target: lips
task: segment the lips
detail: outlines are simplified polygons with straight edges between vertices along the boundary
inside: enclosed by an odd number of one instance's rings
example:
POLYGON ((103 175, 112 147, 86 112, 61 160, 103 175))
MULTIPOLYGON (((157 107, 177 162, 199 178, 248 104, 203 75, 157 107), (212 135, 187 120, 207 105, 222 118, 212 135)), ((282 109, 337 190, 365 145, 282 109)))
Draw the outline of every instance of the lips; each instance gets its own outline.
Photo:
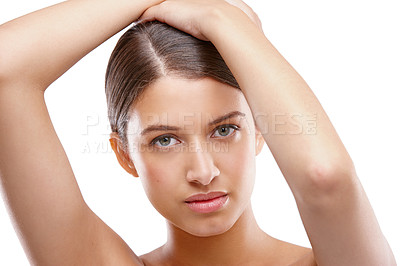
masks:
POLYGON ((195 202, 200 201, 206 201, 210 200, 227 195, 227 193, 223 192, 209 192, 211 193, 203 194, 197 194, 187 198, 185 201, 187 203, 195 202))
POLYGON ((215 212, 225 206, 229 198, 227 193, 223 192, 209 192, 211 193, 203 194, 197 194, 190 197, 185 200, 186 205, 193 211, 199 213, 210 213, 215 212))

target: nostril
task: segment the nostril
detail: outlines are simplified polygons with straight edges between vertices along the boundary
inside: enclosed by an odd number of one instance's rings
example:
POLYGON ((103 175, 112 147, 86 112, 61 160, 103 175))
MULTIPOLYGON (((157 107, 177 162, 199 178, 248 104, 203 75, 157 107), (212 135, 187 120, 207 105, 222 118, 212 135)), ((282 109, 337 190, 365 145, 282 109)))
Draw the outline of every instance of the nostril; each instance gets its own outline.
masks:
POLYGON ((213 166, 210 168, 206 169, 204 168, 197 171, 191 170, 188 171, 187 176, 187 181, 190 182, 199 183, 203 185, 207 185, 211 183, 214 179, 215 178, 220 175, 220 171, 217 167, 213 166))
POLYGON ((186 177, 188 182, 194 182, 199 183, 204 185, 208 185, 214 178, 220 174, 220 172, 213 159, 212 153, 204 152, 197 152, 189 154, 186 156, 187 162, 186 177))
POLYGON ((220 174, 220 170, 216 167, 215 166, 214 173, 213 172, 214 176, 219 176, 220 174))

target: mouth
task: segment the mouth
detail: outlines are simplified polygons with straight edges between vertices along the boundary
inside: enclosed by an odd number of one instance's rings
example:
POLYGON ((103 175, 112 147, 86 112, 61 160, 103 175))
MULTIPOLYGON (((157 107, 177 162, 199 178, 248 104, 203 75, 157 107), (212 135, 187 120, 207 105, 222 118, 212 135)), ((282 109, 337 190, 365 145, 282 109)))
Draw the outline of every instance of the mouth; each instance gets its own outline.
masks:
POLYGON ((190 197, 185 200, 186 205, 193 211, 199 213, 209 213, 214 212, 222 208, 227 202, 229 198, 227 193, 223 192, 209 192, 211 193, 203 194, 197 194, 190 197))

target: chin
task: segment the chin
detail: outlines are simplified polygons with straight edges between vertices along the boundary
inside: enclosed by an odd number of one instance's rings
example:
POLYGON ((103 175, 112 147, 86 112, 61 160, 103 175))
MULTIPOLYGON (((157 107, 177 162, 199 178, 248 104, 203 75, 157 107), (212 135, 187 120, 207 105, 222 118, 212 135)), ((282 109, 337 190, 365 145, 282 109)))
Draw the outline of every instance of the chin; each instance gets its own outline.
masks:
POLYGON ((206 219, 202 221, 198 221, 182 226, 180 226, 180 229, 194 236, 201 237, 207 237, 216 236, 224 233, 228 231, 232 228, 235 223, 235 221, 222 216, 215 219, 206 219))

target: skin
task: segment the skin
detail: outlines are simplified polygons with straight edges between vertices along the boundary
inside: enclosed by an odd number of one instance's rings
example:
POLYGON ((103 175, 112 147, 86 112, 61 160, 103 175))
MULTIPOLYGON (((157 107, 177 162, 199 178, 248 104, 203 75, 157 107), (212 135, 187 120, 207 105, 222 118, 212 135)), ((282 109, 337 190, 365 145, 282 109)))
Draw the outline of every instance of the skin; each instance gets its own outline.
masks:
MULTIPOLYGON (((251 208, 250 198, 254 183, 255 173, 255 156, 260 153, 264 143, 264 139, 255 127, 251 111, 243 94, 236 89, 209 78, 194 81, 171 77, 163 77, 146 89, 141 101, 134 105, 128 126, 129 144, 129 156, 119 161, 130 162, 125 166, 133 176, 139 176, 149 199, 153 205, 167 220, 168 240, 164 246, 141 257, 147 265, 192 265, 197 261, 207 265, 255 265, 268 261, 272 264, 282 263, 288 265, 310 250, 286 243, 286 248, 290 247, 294 252, 289 256, 283 256, 285 251, 277 246, 285 244, 269 236, 258 227, 251 208), (210 191, 226 191, 229 195, 229 201, 223 209, 211 214, 198 214, 189 209, 184 202, 187 197, 201 192, 205 193, 210 191), (182 127, 177 131, 157 131, 143 137, 139 134, 146 127, 155 123, 182 127), (246 115, 228 119, 210 127, 208 123, 215 118, 233 111, 238 111, 246 115), (172 133, 174 137, 165 148, 160 145, 148 147, 152 140, 172 133), (240 130, 230 130, 228 136, 223 136, 217 131, 218 127, 229 123, 239 126, 240 130), (280 250, 273 254, 267 250, 280 250), (231 254, 244 254, 232 257, 231 254)), ((118 157, 127 155, 117 152, 118 157)))
POLYGON ((143 98, 135 107, 133 111, 133 116, 128 126, 128 134, 133 135, 130 144, 131 155, 148 197, 158 211, 167 218, 169 222, 186 231, 198 236, 208 236, 222 233, 231 228, 240 215, 249 205, 250 196, 253 188, 255 172, 255 155, 261 151, 263 141, 262 136, 258 134, 258 147, 256 147, 256 135, 250 109, 247 104, 243 95, 238 91, 228 86, 209 79, 198 81, 187 81, 180 79, 162 78, 147 89, 143 98), (182 202, 191 195, 210 191, 226 191, 230 195, 227 207, 232 213, 227 210, 216 217, 204 215, 196 215, 182 202), (146 114, 153 114, 160 119, 160 124, 177 125, 183 128, 177 132, 170 131, 160 132, 153 132, 141 138, 136 132, 140 132, 150 124, 146 114), (170 147, 160 147, 160 143, 147 149, 149 143, 156 137, 167 133, 171 133, 181 138, 169 144, 170 147), (210 127, 207 125, 212 119, 233 111, 239 111, 246 114, 247 120, 240 116, 223 121, 210 127), (225 123, 233 123, 243 130, 229 129, 229 135, 225 137, 221 136, 219 132, 213 132, 217 128, 225 123), (139 149, 132 149, 135 144, 139 144, 139 149), (163 113, 168 115, 162 117, 163 113))
MULTIPOLYGON (((194 256, 189 265, 201 265, 209 257, 192 255, 193 244, 198 244, 212 254, 216 263, 226 259, 233 264, 262 259, 263 264, 286 264, 311 265, 314 256, 317 265, 397 265, 357 176, 351 159, 323 109, 307 84, 271 44, 262 32, 253 11, 240 1, 231 1, 235 6, 221 0, 170 0, 164 1, 100 0, 96 1, 70 0, 0 25, 0 115, 0 140, 0 173, 3 196, 22 244, 31 263, 42 265, 142 265, 145 261, 154 262, 189 261, 188 255, 194 256), (94 214, 84 201, 67 158, 51 122, 44 99, 44 93, 49 85, 89 52, 140 16, 147 20, 157 19, 214 44, 238 81, 248 105, 239 96, 234 102, 251 122, 248 107, 255 120, 255 127, 249 126, 249 134, 232 143, 229 156, 244 156, 235 149, 241 147, 254 157, 258 148, 255 128, 259 129, 294 195, 306 231, 313 249, 311 257, 302 249, 272 239, 258 230, 248 204, 250 186, 239 188, 229 183, 241 184, 243 175, 251 179, 253 158, 246 158, 245 163, 252 167, 239 169, 232 181, 227 181, 231 169, 220 163, 226 157, 213 152, 186 155, 181 168, 169 169, 177 174, 167 179, 159 165, 149 165, 157 156, 161 158, 167 154, 147 153, 140 155, 120 149, 117 136, 111 136, 111 144, 122 166, 135 176, 143 176, 142 181, 151 201, 169 221, 169 243, 141 259, 128 247, 124 241, 94 214), (182 200, 197 188, 205 187, 229 190, 233 200, 214 217, 207 217, 218 226, 213 230, 183 207, 182 200), (287 122, 281 130, 289 133, 293 128, 292 118, 301 125, 301 118, 317 114, 316 134, 279 134, 266 130, 273 121, 273 114, 289 114, 282 119, 287 122), (180 186, 176 197, 166 199, 158 192, 162 181, 170 191, 173 184, 180 186), (198 226, 194 227, 175 214, 182 206, 182 215, 198 226), (240 253, 233 241, 240 237, 243 246, 240 253), (250 233, 258 236, 250 241, 246 238, 250 233), (276 254, 287 261, 277 263, 276 254), (231 259, 228 254, 235 254, 236 262, 231 259), (301 114, 294 119, 290 114, 301 114), (208 236, 199 241, 199 236, 208 236), (241 251, 248 249, 249 255, 241 251), (221 222, 223 216, 229 218, 221 222)), ((192 104, 199 110, 204 110, 207 101, 228 89, 212 90, 215 86, 204 80, 190 82, 189 90, 200 88, 196 93, 204 93, 192 104)), ((182 134, 182 140, 195 145, 207 140, 205 123, 194 123, 193 134, 182 134)), ((208 114, 215 117, 226 111, 227 106, 213 105, 208 114)), ((150 112, 142 109, 132 109, 136 116, 142 118, 150 112)), ((174 109, 172 122, 177 125, 176 114, 184 110, 174 109)), ((130 131, 145 124, 143 118, 140 125, 130 124, 130 131)), ((223 97, 235 97, 232 90, 223 97)), ((173 153, 172 159, 176 160, 180 153, 173 153)), ((156 87, 150 89, 157 96, 156 87)), ((188 82, 183 80, 169 82, 188 82)))

